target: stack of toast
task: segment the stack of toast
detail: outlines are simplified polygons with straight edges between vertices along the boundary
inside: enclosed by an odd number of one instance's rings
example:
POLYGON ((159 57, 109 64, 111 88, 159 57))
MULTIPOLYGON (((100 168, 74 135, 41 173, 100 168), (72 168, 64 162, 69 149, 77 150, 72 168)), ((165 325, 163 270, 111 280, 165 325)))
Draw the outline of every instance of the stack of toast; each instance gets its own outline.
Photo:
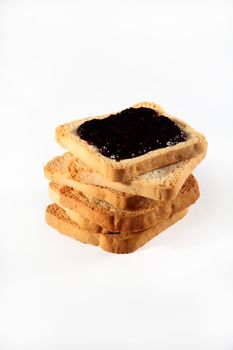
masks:
POLYGON ((199 189, 198 184, 192 172, 205 156, 207 148, 207 143, 205 137, 184 122, 167 114, 160 106, 154 103, 143 102, 118 113, 83 119, 59 126, 56 131, 56 139, 59 144, 68 151, 47 163, 44 169, 45 175, 49 182, 49 195, 53 203, 46 208, 46 222, 60 232, 76 239, 84 243, 98 245, 106 251, 114 253, 128 253, 132 252, 185 216, 189 207, 199 198, 199 189))

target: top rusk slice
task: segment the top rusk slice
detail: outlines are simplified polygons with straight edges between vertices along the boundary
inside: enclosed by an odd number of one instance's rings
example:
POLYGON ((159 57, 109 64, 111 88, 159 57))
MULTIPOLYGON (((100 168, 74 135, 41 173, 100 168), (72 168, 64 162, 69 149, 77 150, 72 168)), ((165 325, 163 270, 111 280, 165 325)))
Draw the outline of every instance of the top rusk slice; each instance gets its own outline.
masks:
POLYGON ((99 172, 107 179, 114 182, 127 182, 133 179, 137 178, 137 176, 168 165, 195 157, 201 154, 205 155, 207 148, 207 143, 205 138, 203 135, 192 128, 186 123, 169 115, 157 104, 148 102, 142 102, 131 107, 135 108, 145 107, 153 109, 161 115, 167 116, 173 121, 185 132, 188 137, 187 141, 178 143, 178 144, 149 152, 145 154, 134 158, 117 161, 103 156, 94 146, 90 145, 79 137, 76 132, 78 127, 87 120, 96 119, 102 119, 107 117, 109 115, 105 115, 82 119, 59 126, 56 130, 56 140, 59 144, 70 152, 89 167, 99 172))

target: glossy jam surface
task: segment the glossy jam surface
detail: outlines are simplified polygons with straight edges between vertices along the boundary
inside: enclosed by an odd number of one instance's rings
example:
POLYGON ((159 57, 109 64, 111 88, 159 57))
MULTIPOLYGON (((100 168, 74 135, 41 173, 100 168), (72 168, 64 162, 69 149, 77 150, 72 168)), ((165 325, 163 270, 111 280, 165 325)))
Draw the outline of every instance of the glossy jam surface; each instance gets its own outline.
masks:
POLYGON ((94 119, 85 122, 78 127, 77 132, 80 138, 88 142, 88 144, 95 146, 102 155, 118 161, 133 158, 147 153, 148 152, 174 145, 180 142, 186 141, 187 137, 183 131, 170 119, 164 116, 158 115, 158 113, 152 109, 140 107, 142 108, 129 108, 117 114, 109 116, 103 119, 94 119))

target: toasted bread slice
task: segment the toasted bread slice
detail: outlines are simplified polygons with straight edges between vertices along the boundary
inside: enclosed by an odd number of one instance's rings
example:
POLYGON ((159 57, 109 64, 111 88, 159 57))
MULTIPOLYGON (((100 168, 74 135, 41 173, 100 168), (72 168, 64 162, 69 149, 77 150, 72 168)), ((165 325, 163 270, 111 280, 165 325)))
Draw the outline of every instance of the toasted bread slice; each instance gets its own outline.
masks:
POLYGON ((147 242, 185 216, 188 210, 188 209, 175 213, 165 220, 154 226, 148 229, 134 234, 130 233, 106 234, 91 232, 80 228, 78 224, 71 220, 64 210, 55 204, 47 206, 46 213, 46 222, 55 229, 64 234, 84 243, 86 243, 98 246, 98 245, 104 250, 108 252, 115 253, 129 253, 133 252, 142 246, 147 242))
POLYGON ((72 178, 69 174, 68 166, 74 158, 71 153, 66 152, 64 155, 56 157, 46 164, 44 168, 44 172, 47 179, 58 184, 63 186, 67 185, 83 193, 96 199, 104 200, 108 202, 113 206, 120 209, 137 209, 142 208, 153 200, 141 196, 127 193, 120 191, 115 190, 108 187, 101 186, 89 184, 87 184, 80 179, 82 181, 77 181, 72 178))
POLYGON ((180 211, 193 204, 199 198, 199 190, 197 182, 193 176, 191 175, 186 181, 176 198, 169 202, 159 201, 150 204, 143 209, 135 210, 122 210, 114 208, 108 203, 104 201, 99 201, 89 197, 85 197, 82 193, 67 186, 62 187, 56 184, 52 183, 49 184, 49 192, 50 198, 60 205, 71 210, 78 213, 77 220, 73 213, 72 219, 78 223, 80 214, 84 217, 96 223, 105 229, 114 232, 131 232, 144 230, 154 225, 163 220, 167 219, 172 213, 180 211))
POLYGON ((87 167, 81 162, 77 158, 73 158, 70 163, 67 170, 67 177, 75 181, 114 189, 114 190, 142 196, 156 200, 162 200, 167 201, 175 198, 187 178, 201 161, 204 158, 205 154, 201 154, 196 157, 189 160, 182 161, 138 176, 137 178, 127 183, 115 182, 108 180, 101 174, 87 167))
POLYGON ((162 200, 167 201, 176 197, 183 184, 187 178, 204 157, 204 153, 198 156, 189 160, 184 161, 138 176, 138 178, 128 183, 113 182, 105 179, 101 174, 87 167, 70 153, 65 153, 64 155, 56 157, 46 164, 44 170, 46 178, 53 182, 63 186, 67 185, 87 195, 100 200, 105 200, 115 207, 121 209, 137 209, 142 208, 147 204, 151 203, 150 199, 155 200, 162 200))
POLYGON ((70 151, 73 155, 77 157, 89 167, 99 172, 107 179, 114 182, 125 182, 134 179, 139 175, 177 162, 195 157, 206 152, 207 147, 207 143, 204 136, 190 127, 189 125, 184 122, 165 113, 160 106, 154 103, 144 102, 133 106, 134 108, 145 107, 153 109, 161 115, 167 116, 178 125, 181 130, 187 135, 187 140, 172 146, 151 151, 134 158, 117 161, 104 156, 99 152, 97 148, 89 144, 77 135, 77 128, 86 121, 93 119, 102 119, 107 117, 110 115, 104 115, 91 118, 82 119, 59 126, 56 130, 56 140, 61 146, 70 151))

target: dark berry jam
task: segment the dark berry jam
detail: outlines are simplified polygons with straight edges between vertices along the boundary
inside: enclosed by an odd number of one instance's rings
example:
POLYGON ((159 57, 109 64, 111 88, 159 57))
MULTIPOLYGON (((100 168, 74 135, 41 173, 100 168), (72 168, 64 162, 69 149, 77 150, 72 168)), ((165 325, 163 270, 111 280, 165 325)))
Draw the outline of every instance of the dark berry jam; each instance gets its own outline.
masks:
POLYGON ((109 116, 103 119, 94 119, 85 122, 78 127, 77 132, 80 138, 88 142, 88 144, 95 146, 102 155, 118 161, 125 159, 133 158, 144 154, 151 151, 174 145, 180 142, 186 141, 187 137, 185 133, 179 128, 177 124, 167 117, 160 115, 152 109, 140 107, 142 108, 129 108, 117 114, 109 116))

